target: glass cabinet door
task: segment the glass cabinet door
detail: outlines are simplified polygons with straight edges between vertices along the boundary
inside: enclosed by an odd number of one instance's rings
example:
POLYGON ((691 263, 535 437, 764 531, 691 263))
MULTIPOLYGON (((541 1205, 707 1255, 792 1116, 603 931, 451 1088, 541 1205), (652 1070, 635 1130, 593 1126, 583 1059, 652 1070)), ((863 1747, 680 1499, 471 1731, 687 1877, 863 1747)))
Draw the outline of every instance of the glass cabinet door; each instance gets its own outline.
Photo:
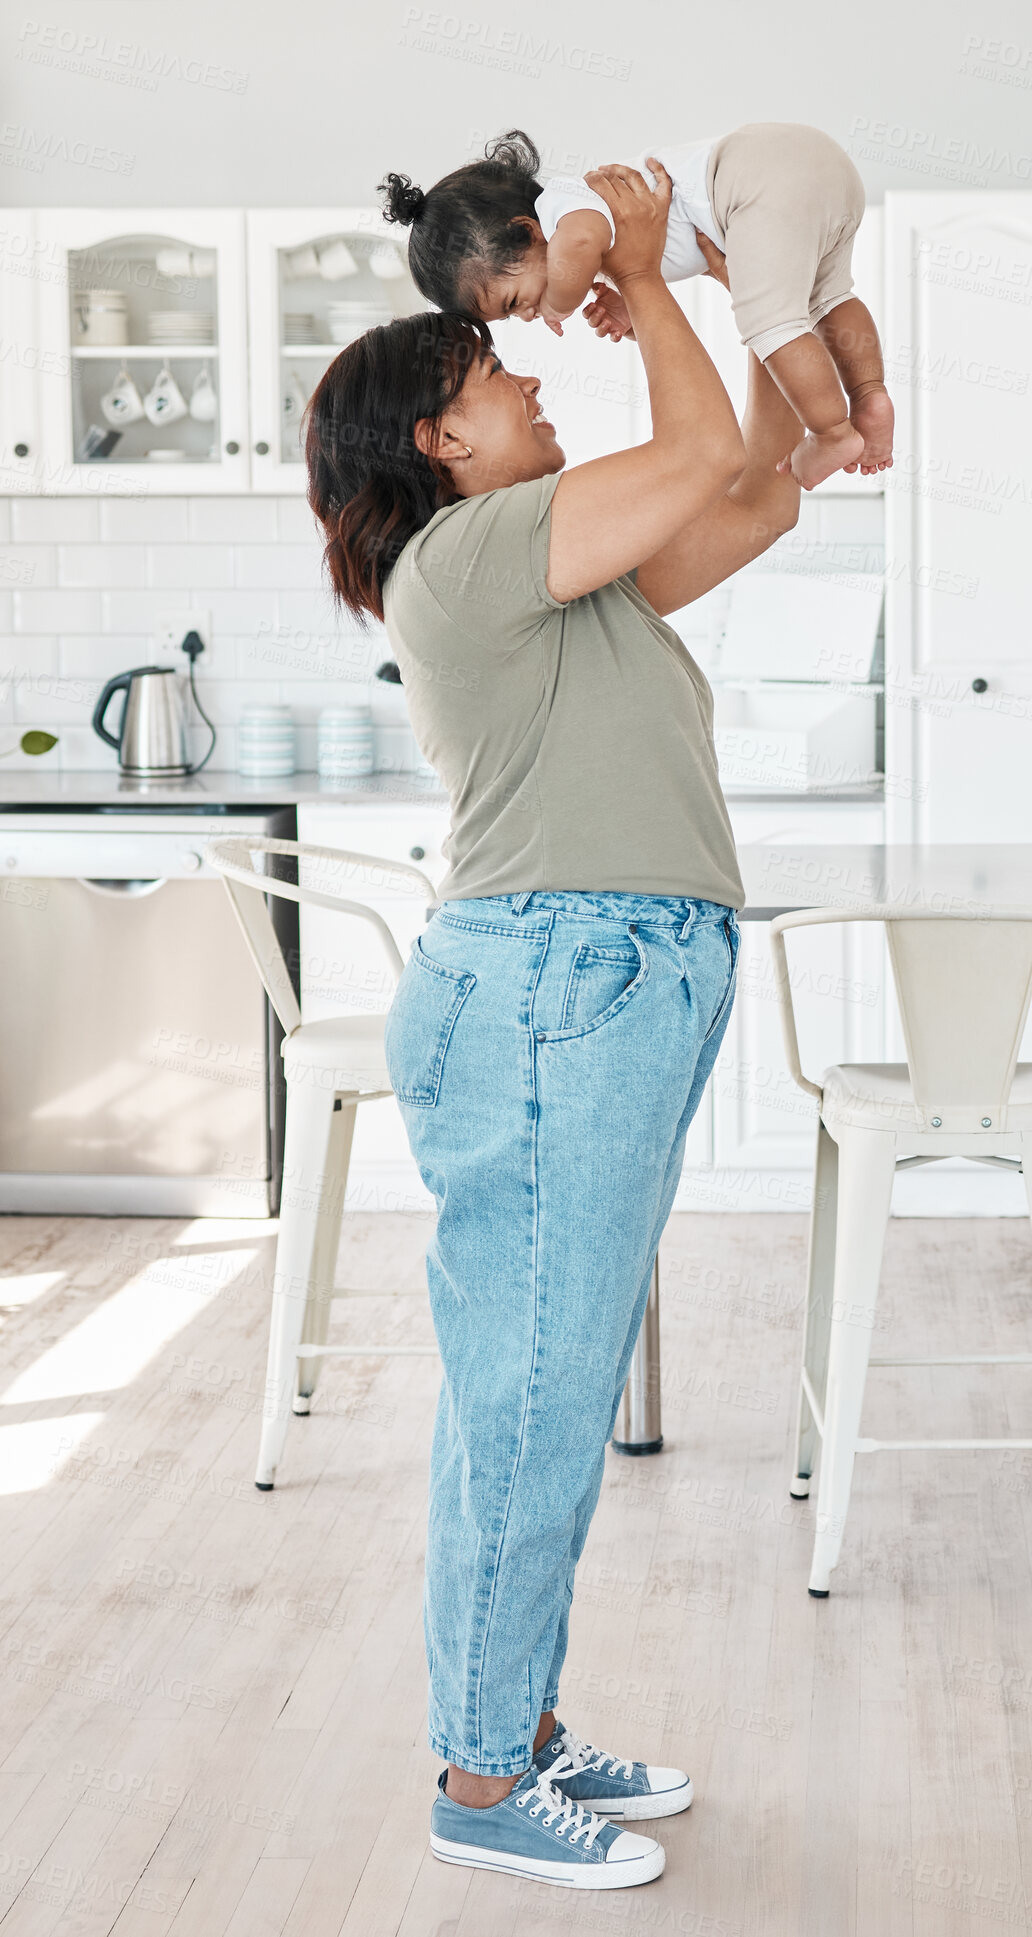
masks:
POLYGON ((384 222, 378 208, 252 211, 247 216, 250 300, 252 483, 257 490, 304 492, 306 485, 302 443, 302 416, 312 392, 340 350, 365 330, 426 307, 407 270, 407 232, 384 222))
POLYGON ((38 218, 40 236, 54 263, 55 277, 40 288, 41 341, 66 365, 62 381, 41 386, 46 491, 129 490, 158 494, 246 489, 248 481, 243 223, 237 211, 42 211, 38 218))

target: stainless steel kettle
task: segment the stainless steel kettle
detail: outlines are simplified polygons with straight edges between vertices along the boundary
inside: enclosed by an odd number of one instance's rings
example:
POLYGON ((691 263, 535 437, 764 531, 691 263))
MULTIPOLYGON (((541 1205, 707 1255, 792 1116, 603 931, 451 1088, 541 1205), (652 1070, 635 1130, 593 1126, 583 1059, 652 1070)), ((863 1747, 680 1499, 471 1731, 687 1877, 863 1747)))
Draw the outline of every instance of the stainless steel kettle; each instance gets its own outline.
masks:
POLYGON ((92 718, 93 730, 118 752, 121 772, 139 777, 182 776, 194 773, 203 762, 190 764, 183 696, 178 676, 171 667, 146 666, 124 672, 108 680, 100 693, 92 718), (118 690, 126 693, 117 737, 108 730, 103 720, 111 700, 118 690))

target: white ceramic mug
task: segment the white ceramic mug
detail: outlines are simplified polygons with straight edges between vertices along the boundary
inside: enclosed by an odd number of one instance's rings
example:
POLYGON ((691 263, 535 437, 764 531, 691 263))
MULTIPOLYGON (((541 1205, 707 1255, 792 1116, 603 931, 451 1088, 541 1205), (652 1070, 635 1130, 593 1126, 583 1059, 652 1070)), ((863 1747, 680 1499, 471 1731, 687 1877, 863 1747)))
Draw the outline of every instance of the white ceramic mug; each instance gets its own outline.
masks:
POLYGON ((317 256, 318 272, 325 281, 336 282, 358 273, 358 264, 343 239, 336 239, 319 250, 317 256))
POLYGON ((320 273, 319 258, 313 246, 308 245, 284 253, 284 272, 287 280, 300 280, 320 273))
POLYGON ((204 363, 193 384, 189 404, 189 413, 192 418, 201 422, 211 422, 216 418, 218 410, 218 397, 211 378, 207 363, 204 363))
POLYGON ((100 400, 100 408, 107 422, 113 426, 120 426, 136 421, 144 415, 144 406, 137 388, 124 363, 111 387, 100 400))
POLYGON ((148 420, 155 426, 177 421, 188 414, 188 406, 166 362, 161 368, 152 386, 144 400, 143 407, 148 420))

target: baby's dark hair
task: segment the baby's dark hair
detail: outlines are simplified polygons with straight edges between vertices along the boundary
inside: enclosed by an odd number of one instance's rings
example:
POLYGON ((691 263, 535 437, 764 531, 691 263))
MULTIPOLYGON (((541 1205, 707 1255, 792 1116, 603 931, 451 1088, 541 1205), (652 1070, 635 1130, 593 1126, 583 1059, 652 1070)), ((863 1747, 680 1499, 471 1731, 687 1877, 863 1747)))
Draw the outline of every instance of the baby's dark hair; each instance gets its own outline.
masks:
POLYGON ((390 172, 378 188, 384 196, 383 212, 387 220, 412 227, 407 258, 415 283, 423 295, 444 310, 472 311, 493 276, 514 268, 534 240, 527 223, 535 218, 535 202, 543 187, 536 174, 540 166, 540 152, 524 131, 514 129, 488 143, 483 158, 453 171, 424 194, 407 176, 390 172))

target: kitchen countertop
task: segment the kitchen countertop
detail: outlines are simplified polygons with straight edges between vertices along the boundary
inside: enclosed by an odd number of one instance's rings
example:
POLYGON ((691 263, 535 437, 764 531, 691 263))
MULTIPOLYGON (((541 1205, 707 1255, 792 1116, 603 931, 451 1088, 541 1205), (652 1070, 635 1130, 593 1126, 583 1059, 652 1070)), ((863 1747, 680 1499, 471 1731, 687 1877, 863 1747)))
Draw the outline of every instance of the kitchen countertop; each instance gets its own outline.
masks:
MULTIPOLYGON (((0 775, 0 811, 118 806, 132 802, 156 806, 277 805, 322 802, 353 805, 381 803, 446 806, 447 796, 436 780, 411 773, 384 772, 346 782, 325 780, 315 771, 301 771, 280 779, 247 777, 230 771, 205 771, 192 776, 154 780, 136 780, 112 770, 61 771, 20 768, 0 775)), ((724 790, 728 802, 754 802, 796 807, 808 803, 879 803, 882 796, 878 784, 822 793, 730 787, 724 790)))

